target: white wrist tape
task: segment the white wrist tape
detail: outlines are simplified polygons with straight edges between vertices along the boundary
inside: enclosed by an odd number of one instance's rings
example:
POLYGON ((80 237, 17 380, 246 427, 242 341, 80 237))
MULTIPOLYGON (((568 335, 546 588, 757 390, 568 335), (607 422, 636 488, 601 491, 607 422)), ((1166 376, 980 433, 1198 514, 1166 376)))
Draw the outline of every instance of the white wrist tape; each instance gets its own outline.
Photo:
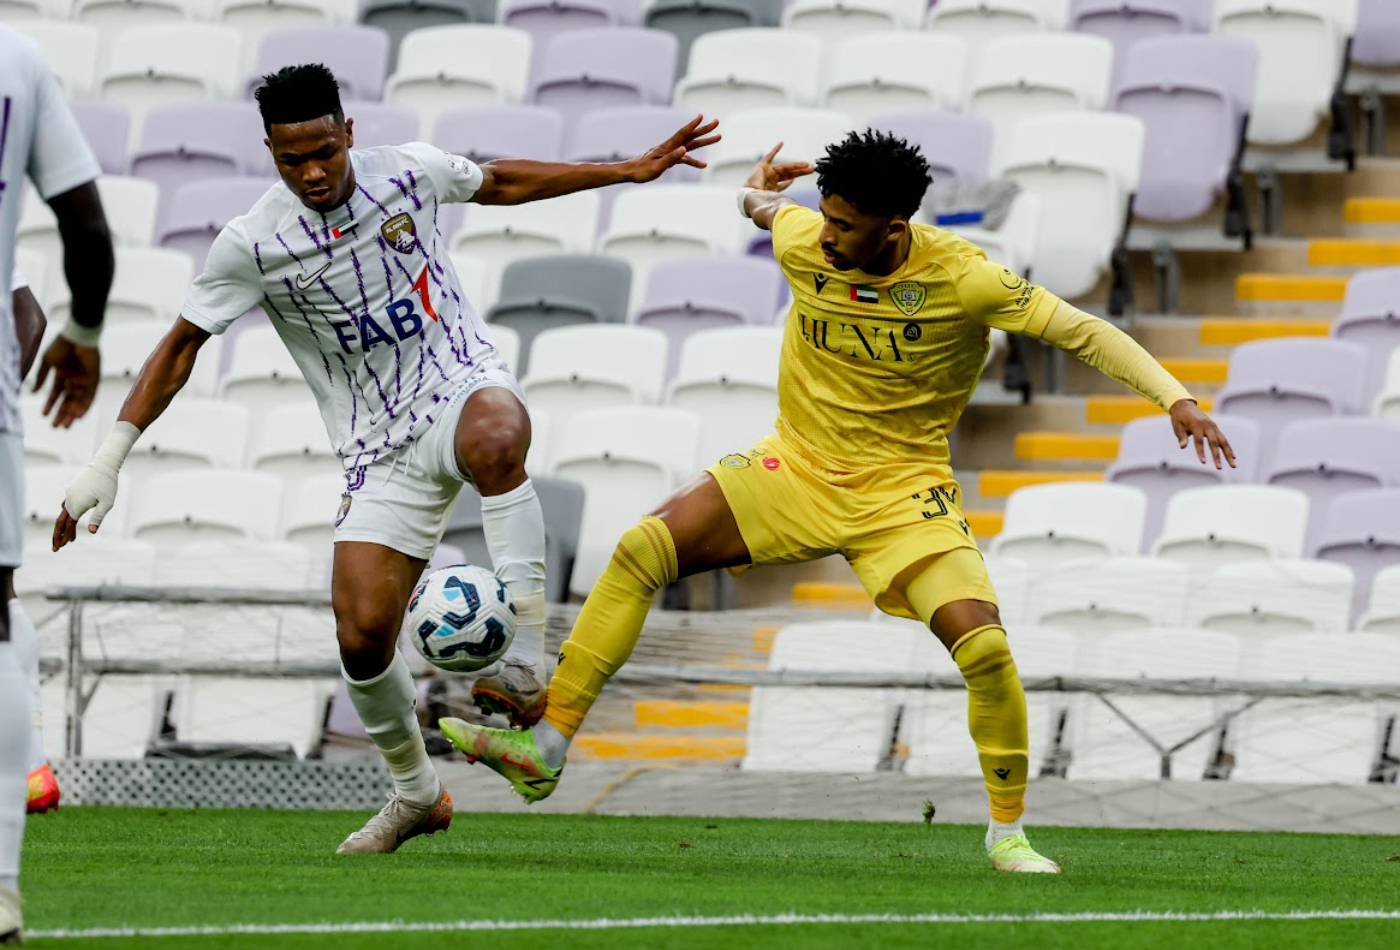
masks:
POLYGON ((119 470, 141 434, 141 430, 129 422, 119 421, 94 455, 92 463, 109 465, 113 470, 119 470))
POLYGON ((740 213, 746 218, 752 217, 746 205, 746 199, 749 194, 757 192, 759 189, 745 186, 740 189, 737 195, 737 202, 740 213))
POLYGON ((92 348, 97 347, 102 329, 101 325, 94 327, 83 326, 69 319, 60 333, 61 336, 76 345, 92 348))
POLYGON ((140 430, 129 422, 118 422, 90 462, 71 482, 65 494, 64 508, 73 519, 80 519, 89 511, 93 512, 90 522, 94 529, 100 524, 115 503, 119 470, 140 435, 140 430))

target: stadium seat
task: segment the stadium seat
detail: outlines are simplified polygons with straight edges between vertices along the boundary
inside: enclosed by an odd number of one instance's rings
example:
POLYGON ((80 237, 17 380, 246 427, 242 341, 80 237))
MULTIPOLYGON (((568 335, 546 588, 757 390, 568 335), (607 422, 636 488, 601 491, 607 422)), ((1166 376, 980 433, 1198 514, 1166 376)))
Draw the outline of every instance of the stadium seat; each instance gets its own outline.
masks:
POLYGON ((390 38, 388 70, 393 71, 402 52, 402 42, 409 33, 423 29, 470 24, 495 24, 497 0, 395 0, 364 0, 360 3, 359 20, 362 24, 384 30, 390 38))
POLYGON ((1331 501, 1343 494, 1372 488, 1400 487, 1400 424, 1384 420, 1358 418, 1303 420, 1285 426, 1280 433, 1264 478, 1267 483, 1295 488, 1308 495, 1310 503, 1308 547, 1317 542, 1331 501))
MULTIPOLYGON (((40 50, 64 93, 71 99, 93 95, 95 86, 101 31, 98 27, 90 24, 38 19, 15 22, 8 17, 8 4, 0 4, 0 21, 32 39, 40 50)), ((120 173, 123 169, 113 169, 109 173, 120 173)))
POLYGON ((558 161, 562 155, 563 122, 558 112, 544 107, 522 104, 506 105, 447 110, 439 115, 431 137, 433 143, 445 151, 461 155, 479 164, 501 158, 524 158, 542 161, 558 161))
POLYGON ((1015 558, 997 556, 990 553, 984 554, 984 562, 996 593, 999 610, 1004 624, 1011 626, 1029 622, 1029 593, 1031 582, 1031 570, 1030 565, 1015 558))
POLYGON ((1367 353, 1360 345, 1338 341, 1308 338, 1282 338, 1250 341, 1237 346, 1231 354, 1227 382, 1216 398, 1215 409, 1221 413, 1252 418, 1260 425, 1261 438, 1259 448, 1262 458, 1270 458, 1280 430, 1290 422, 1363 412, 1367 353))
POLYGON ((271 181, 249 178, 220 178, 193 181, 179 187, 165 202, 158 242, 160 246, 183 251, 191 257, 197 272, 202 272, 209 249, 220 230, 234 218, 244 215, 268 191, 271 181))
POLYGON ((31 23, 41 21, 46 18, 66 18, 69 13, 70 3, 66 0, 0 0, 0 21, 17 29, 31 23))
POLYGON ((709 33, 761 27, 775 27, 779 25, 785 0, 653 0, 645 8, 643 24, 649 28, 663 30, 676 36, 678 42, 677 79, 683 74, 690 57, 691 47, 698 38, 709 33))
POLYGON ((1400 267, 1367 269, 1356 274, 1348 281, 1340 315, 1332 324, 1331 336, 1339 340, 1364 346, 1367 352, 1367 366, 1364 399, 1369 404, 1385 386, 1387 370, 1393 354, 1400 346, 1400 267))
MULTIPOLYGON (((102 361, 99 400, 103 405, 111 405, 105 401, 113 396, 123 400, 145 362, 170 328, 170 324, 151 320, 116 324, 104 330, 102 340, 102 361)), ((213 395, 219 367, 219 341, 211 339, 202 348, 189 380, 181 393, 186 396, 205 397, 213 395)), ((111 414, 102 418, 114 420, 120 400, 112 408, 111 414)))
POLYGON ((1068 25, 1072 31, 1104 37, 1114 45, 1117 79, 1131 60, 1127 50, 1141 42, 1167 36, 1210 32, 1215 0, 1072 0, 1068 25))
POLYGON ((777 382, 783 331, 774 327, 735 327, 704 330, 687 337, 681 345, 677 372, 667 391, 667 406, 692 412, 699 419, 698 458, 700 466, 709 466, 730 455, 749 451, 759 440, 773 432, 778 408, 777 382))
MULTIPOLYGON (((589 410, 641 404, 655 404, 659 399, 666 368, 667 337, 661 331, 644 327, 610 324, 589 324, 548 329, 538 334, 531 346, 529 375, 520 381, 532 409, 539 406, 549 415, 555 433, 566 432, 574 415, 589 410)), ((553 457, 553 445, 542 445, 547 457, 553 457)))
POLYGON ((130 136, 129 121, 125 108, 117 103, 93 99, 70 99, 69 106, 88 144, 97 159, 103 175, 124 175, 128 169, 127 150, 130 136))
POLYGON ((555 0, 498 0, 497 21, 503 25, 524 31, 531 36, 534 50, 544 51, 556 37, 572 32, 632 26, 639 24, 641 0, 569 0, 565 4, 555 0))
POLYGON ((872 116, 867 123, 868 127, 895 135, 918 147, 929 164, 931 173, 935 181, 951 178, 980 181, 988 176, 994 129, 989 119, 962 113, 919 110, 872 116))
POLYGON ((594 190, 574 193, 539 202, 531 202, 519 205, 486 205, 472 204, 464 206, 462 226, 450 237, 449 245, 452 252, 469 254, 483 261, 491 272, 504 276, 504 271, 511 263, 527 258, 551 255, 586 254, 591 250, 598 228, 600 201, 599 191, 594 190))
POLYGON ((228 539, 188 544, 181 547, 179 558, 162 563, 155 574, 155 584, 164 586, 243 589, 304 590, 309 559, 304 548, 290 542, 243 539, 228 539))
MULTIPOLYGON (((484 315, 494 303, 498 288, 494 285, 497 278, 485 260, 472 254, 462 253, 450 253, 449 257, 456 273, 464 295, 478 313, 484 315)), ((503 341, 498 333, 492 336, 499 350, 505 353, 513 341, 503 341)), ((510 357, 506 362, 512 366, 514 358, 518 353, 518 336, 511 331, 515 348, 509 349, 510 357)))
POLYGON ((1033 275, 1031 264, 1036 258, 1038 234, 1041 227, 1041 203, 1038 195, 1020 191, 1012 199, 1004 220, 995 231, 979 223, 960 223, 943 221, 935 217, 933 223, 937 226, 953 232, 981 248, 989 260, 998 263, 1011 272, 1029 277, 1033 275))
POLYGON ((236 469, 242 467, 248 439, 248 414, 244 408, 221 400, 186 397, 172 402, 155 422, 145 429, 122 468, 128 499, 139 506, 146 488, 163 474, 216 469, 236 469))
POLYGON ((926 0, 862 0, 854 4, 844 0, 791 0, 782 14, 782 28, 815 36, 827 43, 829 49, 845 39, 869 34, 885 38, 897 31, 918 29, 927 10, 926 0))
POLYGON ((1350 568, 1341 564, 1305 559, 1277 559, 1225 564, 1208 576, 1203 588, 1188 598, 1188 621, 1203 628, 1227 631, 1241 636, 1246 658, 1252 663, 1265 648, 1264 643, 1274 636, 1308 633, 1341 633, 1349 628, 1356 579, 1350 568))
POLYGON ((318 407, 312 402, 299 400, 295 404, 278 406, 265 411, 260 421, 250 430, 248 460, 250 469, 277 476, 289 489, 306 478, 341 472, 343 465, 335 454, 318 407))
POLYGON ((516 332, 520 347, 516 375, 522 377, 528 372, 531 343, 539 333, 549 329, 589 323, 622 323, 625 317, 631 278, 626 262, 588 255, 561 255, 523 258, 506 266, 502 275, 500 296, 487 317, 488 323, 505 325, 516 332))
POLYGON ((231 351, 228 364, 218 384, 219 398, 244 406, 249 412, 250 426, 254 432, 264 428, 268 416, 278 409, 289 405, 314 406, 314 398, 297 364, 271 325, 254 327, 244 330, 230 343, 231 351))
POLYGON ((1007 499, 1003 530, 992 542, 991 553, 999 557, 1013 557, 1026 562, 1034 569, 1049 565, 1059 565, 1078 558, 1102 558, 1136 554, 1141 548, 1147 501, 1143 491, 1129 486, 1085 483, 1058 483, 1019 488, 1007 499))
MULTIPOLYGON (((96 181, 114 246, 149 247, 152 243, 160 198, 158 188, 151 182, 137 178, 104 175, 96 181)), ((62 248, 56 218, 34 189, 26 189, 17 231, 17 248, 32 251, 41 255, 48 261, 54 274, 61 272, 62 248)))
POLYGON ((90 412, 66 428, 55 428, 51 418, 42 414, 47 395, 35 395, 25 392, 20 397, 21 422, 23 429, 24 458, 26 467, 37 465, 81 465, 87 462, 95 449, 96 420, 90 412))
POLYGON ((98 681, 84 711, 81 735, 81 755, 95 759, 143 759, 155 740, 173 688, 173 681, 170 677, 139 676, 105 676, 98 681))
POLYGON ((190 0, 74 0, 70 13, 72 19, 97 28, 110 35, 133 28, 179 24, 194 20, 203 12, 202 5, 190 0))
MULTIPOLYGON (((1359 783, 1375 781, 1382 750, 1379 744, 1391 706, 1329 694, 1320 698, 1268 699, 1239 718, 1232 782, 1359 783)), ((1320 634, 1276 638, 1257 664, 1244 668, 1244 677, 1270 683, 1367 684, 1393 682, 1393 671, 1400 668, 1400 640, 1377 634, 1356 633, 1343 638, 1320 634)))
POLYGON ((263 143, 265 135, 262 121, 255 104, 242 101, 216 101, 156 106, 147 113, 138 144, 131 152, 130 174, 157 182, 167 203, 182 185, 212 178, 236 177, 257 172, 265 179, 275 174, 267 148, 263 143))
POLYGON ((1185 562, 1197 576, 1203 575, 1225 564, 1252 559, 1295 558, 1302 556, 1307 529, 1309 501, 1307 495, 1294 489, 1274 486, 1232 484, 1185 489, 1175 493, 1168 502, 1161 533, 1152 549, 1156 556, 1185 562))
POLYGON ((993 143, 993 166, 1000 166, 1009 154, 1014 129, 1022 120, 1066 113, 1102 111, 1108 98, 1113 66, 1113 45, 1102 37, 1070 33, 1035 33, 994 39, 982 45, 973 60, 967 98, 967 111, 991 120, 996 131, 993 143))
POLYGON ((531 102, 556 109, 564 116, 566 135, 584 114, 602 109, 634 105, 669 105, 678 49, 676 38, 669 33, 637 27, 617 27, 580 30, 557 35, 540 52, 529 96, 531 102))
MULTIPOLYGON (((213 0, 213 21, 237 30, 241 37, 241 45, 244 62, 240 64, 240 76, 258 65, 260 54, 260 48, 265 37, 282 29, 314 27, 330 27, 347 7, 345 0, 213 0)), ((302 62, 316 62, 305 55, 302 62)), ((276 68, 290 64, 281 62, 276 68)))
POLYGON ((303 758, 318 744, 334 685, 334 681, 297 678, 270 678, 260 679, 207 676, 180 677, 174 689, 171 713, 176 741, 215 746, 234 758, 253 749, 274 754, 278 748, 290 746, 298 758, 303 758))
POLYGON ((1400 635, 1400 563, 1379 570, 1372 579, 1370 592, 1365 611, 1356 624, 1356 631, 1394 636, 1400 635))
POLYGON ((577 558, 571 581, 571 592, 585 596, 601 575, 621 535, 684 479, 695 475, 699 421, 691 414, 674 408, 638 407, 592 410, 575 415, 570 426, 558 434, 552 474, 580 483, 586 492, 577 558))
MULTIPOLYGON (((564 148, 564 158, 569 161, 618 162, 643 154, 663 142, 694 118, 694 113, 679 108, 666 106, 633 106, 589 112, 581 116, 564 148)), ((670 183, 700 180, 700 170, 687 165, 677 165, 666 171, 659 180, 670 183)), ((604 201, 619 194, 623 188, 615 186, 601 191, 604 201)))
POLYGON ((410 108, 418 114, 424 135, 432 130, 438 116, 449 110, 521 102, 526 93, 532 46, 528 33, 496 25, 473 24, 429 27, 411 32, 403 38, 395 70, 388 78, 385 90, 385 102, 410 108))
POLYGON ((631 322, 661 330, 670 338, 667 378, 673 378, 680 363, 683 344, 693 334, 712 329, 768 324, 785 285, 782 273, 772 261, 746 256, 711 257, 704 256, 661 262, 650 271, 641 302, 631 315, 631 322))
POLYGON ((1064 25, 1067 3, 1062 0, 942 0, 929 9, 925 21, 926 28, 942 34, 964 38, 974 51, 984 43, 1015 34, 1057 30, 1064 25))
POLYGON ((845 115, 857 123, 866 122, 873 116, 888 113, 959 109, 963 103, 967 68, 967 45, 958 38, 922 32, 858 36, 837 43, 829 54, 830 68, 824 70, 821 105, 825 109, 845 115))
MULTIPOLYGON (((1219 729, 1209 728, 1215 720, 1240 704, 1213 697, 1146 695, 1129 690, 1109 694, 1115 710, 1099 701, 1086 701, 1081 729, 1075 734, 1073 759, 1067 770, 1071 780, 1149 780, 1168 777, 1179 780, 1200 780, 1217 761, 1221 742, 1219 729), (1170 755, 1170 766, 1163 764, 1164 752, 1170 755), (1160 748, 1148 743, 1145 732, 1160 748)), ((1241 658, 1238 637, 1219 631, 1155 628, 1110 635, 1081 657, 1080 669, 1090 676, 1108 678, 1145 678, 1162 680, 1238 678, 1241 658)))
MULTIPOLYGON (((194 275, 191 260, 184 253, 158 248, 116 247, 115 252, 116 266, 112 288, 105 313, 106 326, 111 327, 125 323, 154 320, 169 325, 178 315, 194 275)), ((46 311, 51 324, 62 326, 68 319, 71 308, 71 294, 62 282, 59 289, 47 296, 46 311)))
POLYGON ((132 538, 153 543, 158 547, 157 571, 166 560, 178 558, 180 546, 196 542, 245 538, 256 540, 274 540, 282 498, 282 483, 271 475, 241 471, 211 470, 182 472, 153 476, 132 506, 128 533, 132 538))
POLYGON ((1327 116, 1334 88, 1339 81, 1345 44, 1354 27, 1356 0, 1218 0, 1215 15, 1215 33, 1248 40, 1258 47, 1259 65, 1257 93, 1247 129, 1250 143, 1262 145, 1292 145, 1308 139, 1327 116))
POLYGON ((244 97, 252 98, 256 88, 262 84, 262 77, 290 65, 308 62, 319 62, 330 68, 335 77, 344 101, 360 100, 379 101, 383 96, 390 53, 390 41, 387 32, 376 27, 352 24, 321 23, 323 24, 278 28, 266 33, 256 45, 256 59, 243 88, 244 97))
MULTIPOLYGON (((77 540, 58 552, 53 552, 49 543, 27 546, 23 565, 13 575, 16 591, 32 621, 42 630, 51 621, 67 613, 67 603, 46 600, 45 591, 55 587, 94 587, 106 585, 147 586, 153 583, 156 547, 148 542, 119 539, 114 529, 120 525, 104 523, 98 535, 89 534, 85 527, 79 530, 77 540)), ((50 537, 58 501, 53 508, 44 512, 50 537)), ((60 494, 67 484, 60 484, 60 494)))
POLYGON ((135 27, 121 31, 121 41, 110 45, 99 73, 97 87, 102 98, 123 103, 130 114, 133 145, 147 113, 154 107, 193 100, 231 98, 237 89, 241 72, 241 38, 234 28, 199 23, 176 23, 135 27))
MULTIPOLYGON (((546 594, 549 602, 566 603, 569 597, 569 582, 577 550, 585 497, 582 486, 565 479, 535 474, 532 479, 545 521, 546 561, 546 594)), ((462 549, 464 563, 486 565, 492 563, 485 540, 481 515, 481 500, 476 491, 468 487, 459 494, 442 541, 462 549)))
POLYGON ((677 107, 726 121, 748 110, 784 108, 816 104, 823 51, 821 41, 815 37, 773 29, 755 28, 716 32, 699 37, 693 44, 685 74, 675 85, 674 102, 677 107))
MULTIPOLYGON (((333 539, 338 508, 346 491, 347 484, 344 473, 329 472, 301 479, 284 492, 281 506, 273 504, 273 514, 277 519, 276 538, 298 544, 307 551, 309 559, 307 586, 320 586, 329 575, 333 552, 333 539)), ((259 475, 265 479, 273 476, 259 475)))
POLYGON ((1375 399, 1373 414, 1378 418, 1400 423, 1400 348, 1391 352, 1385 380, 1380 391, 1375 399))
POLYGON ((344 101, 343 105, 347 118, 354 120, 355 145, 360 148, 400 144, 420 139, 418 115, 408 108, 375 102, 357 101, 344 101))
POLYGON ((1137 117, 1110 114, 1081 113, 1026 119, 1013 128, 1004 164, 993 172, 1017 182, 1023 189, 1041 197, 1040 229, 1036 241, 1036 257, 1031 263, 1037 282, 1064 299, 1075 299, 1091 291, 1110 267, 1110 258, 1121 239, 1130 198, 1137 187, 1142 164, 1144 127, 1137 117))
MULTIPOLYGON (((831 687, 757 687, 752 690, 748 720, 747 753, 740 767, 747 771, 813 772, 872 772, 891 756, 897 715, 903 691, 894 689, 831 687)), ((920 632, 911 626, 844 621, 788 624, 777 633, 769 659, 769 671, 906 674, 911 667, 920 632)), ((969 754, 976 758, 968 739, 969 754)))
POLYGON ((824 110, 796 108, 747 111, 724 120, 722 141, 709 146, 705 158, 708 167, 703 172, 703 180, 713 187, 737 188, 745 183, 754 166, 780 140, 784 145, 775 162, 802 161, 814 162, 824 154, 827 146, 842 141, 851 129, 851 122, 844 115, 824 110))
MULTIPOLYGON (((900 733, 910 752, 904 770, 909 775, 976 776, 982 775, 975 746, 968 733, 968 702, 965 688, 905 690, 905 706, 900 733)), ((1075 673, 1078 644, 1073 633, 1052 627, 1019 625, 1007 634, 1014 660, 1023 683, 1075 673)), ((1030 774, 1035 775, 1062 753, 1075 702, 1065 693, 1032 690, 1025 695, 1030 743, 1030 774)), ((919 636, 916 630, 914 670, 957 678, 958 671, 945 646, 930 635, 919 636)))
POLYGON ((1086 637, 1100 638, 1106 634, 1150 626, 1175 627, 1183 625, 1189 587, 1187 569, 1180 563, 1157 558, 1129 556, 1042 567, 1032 578, 1029 596, 1030 618, 1034 623, 1063 628, 1086 637))
POLYGON ((1328 509, 1327 518, 1317 543, 1310 551, 1311 556, 1351 566, 1356 578, 1356 597, 1353 614, 1360 615, 1370 591, 1372 580, 1382 569, 1400 563, 1400 490, 1389 488, 1356 492, 1334 499, 1328 509))

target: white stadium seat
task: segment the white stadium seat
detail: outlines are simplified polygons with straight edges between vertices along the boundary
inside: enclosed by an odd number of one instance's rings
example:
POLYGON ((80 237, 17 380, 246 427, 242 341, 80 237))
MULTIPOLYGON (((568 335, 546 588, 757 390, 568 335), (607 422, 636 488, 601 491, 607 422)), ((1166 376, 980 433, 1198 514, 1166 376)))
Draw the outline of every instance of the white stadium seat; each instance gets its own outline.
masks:
POLYGON ((306 588, 309 558, 304 547, 290 542, 243 539, 229 539, 188 544, 181 547, 179 558, 163 562, 155 574, 155 583, 167 586, 301 590, 306 588))
MULTIPOLYGON (((68 606, 65 602, 47 600, 43 593, 52 587, 117 585, 144 586, 153 582, 156 551, 154 545, 140 541, 123 540, 108 534, 110 528, 104 525, 98 535, 90 535, 84 527, 79 532, 78 540, 53 553, 49 544, 30 545, 25 552, 24 562, 14 575, 16 590, 32 621, 41 629, 53 618, 67 613, 68 606)), ((47 519, 50 531, 56 507, 47 519)))
POLYGON ((246 452, 248 433, 248 412, 243 407, 220 400, 183 397, 172 401, 158 419, 143 431, 122 468, 128 498, 137 500, 152 479, 162 474, 218 468, 241 468, 246 452))
MULTIPOLYGON (((93 411, 101 425, 113 422, 143 365, 170 328, 170 324, 154 321, 137 321, 110 327, 102 333, 102 374, 97 402, 93 411)), ((181 396, 205 397, 213 395, 218 372, 222 340, 214 337, 202 346, 189 381, 182 391, 181 396)))
POLYGON ((695 413, 700 422, 698 461, 701 466, 711 465, 727 454, 747 451, 762 438, 772 433, 777 415, 777 382, 783 331, 776 327, 736 327, 706 330, 687 337, 682 347, 677 374, 668 389, 666 405, 695 413))
POLYGON ((944 35, 959 36, 975 48, 987 42, 1015 34, 1061 29, 1064 24, 1067 0, 942 0, 928 11, 925 21, 926 28, 944 35))
POLYGON ((1391 351, 1386 366, 1386 372, 1383 385, 1375 400, 1372 414, 1379 418, 1400 422, 1400 348, 1391 351))
POLYGON ((313 747, 319 736, 334 685, 333 681, 289 678, 263 679, 204 676, 189 676, 178 679, 171 709, 177 739, 183 742, 204 742, 236 747, 256 745, 291 745, 298 757, 304 757, 313 747))
POLYGON ((96 447, 97 424, 93 413, 89 412, 67 428, 54 428, 52 417, 42 415, 47 394, 35 395, 26 393, 21 396, 20 404, 24 438, 24 454, 26 465, 81 465, 88 461, 96 447))
POLYGON ((782 18, 782 28, 815 36, 831 44, 846 38, 866 34, 874 34, 882 37, 894 31, 918 29, 927 8, 926 0, 794 0, 785 9, 782 18))
POLYGON ((1380 570, 1373 576, 1367 609, 1355 626, 1357 631, 1400 636, 1400 563, 1380 570))
MULTIPOLYGON (((115 252, 115 274, 105 313, 106 325, 143 320, 156 320, 168 325, 178 316, 194 276, 193 260, 183 252, 161 248, 145 247, 116 247, 115 252)), ((50 295, 46 308, 51 321, 61 325, 67 321, 71 306, 71 297, 65 284, 50 295)))
POLYGON ((171 677, 139 676, 105 676, 97 683, 84 713, 80 752, 86 759, 142 759, 157 735, 173 685, 171 677))
POLYGON ((966 82, 968 49, 965 42, 956 38, 921 31, 895 35, 860 36, 838 43, 830 57, 831 67, 824 71, 822 108, 847 116, 858 125, 877 115, 926 110, 956 110, 962 106, 966 82))
POLYGON ((180 546, 203 541, 237 539, 274 540, 282 501, 282 484, 273 475, 242 471, 211 470, 160 475, 151 479, 130 516, 130 537, 155 543, 159 549, 158 571, 163 561, 177 556, 180 546))
POLYGON ((333 553, 333 538, 338 509, 346 492, 347 484, 344 474, 332 472, 305 478, 290 486, 285 493, 277 528, 277 538, 297 544, 307 551, 309 559, 307 586, 319 586, 326 576, 333 553))
POLYGON ((491 24, 469 24, 427 27, 409 32, 400 44, 395 72, 387 80, 384 99, 386 103, 407 106, 418 114, 423 135, 433 128, 439 114, 450 110, 523 101, 527 87, 532 54, 532 37, 523 30, 491 24))
POLYGON ((177 24, 196 19, 198 14, 204 12, 204 5, 196 0, 74 0, 71 16, 74 20, 98 28, 105 34, 111 36, 131 28, 177 24))
POLYGON ((521 338, 519 332, 510 326, 501 324, 490 325, 489 335, 500 359, 514 373, 518 367, 521 348, 521 338))
POLYGON ((963 225, 949 224, 944 227, 980 247, 991 261, 998 263, 1015 274, 1027 275, 1036 256, 1041 216, 1041 203, 1038 195, 1020 191, 1012 200, 1010 209, 998 228, 993 231, 979 225, 963 225))
POLYGON ((293 404, 271 408, 249 432, 249 468, 277 476, 290 489, 304 479, 337 473, 343 470, 341 460, 334 454, 320 411, 314 403, 299 401, 293 404))
POLYGON ((1189 599, 1188 621, 1204 628, 1230 631, 1241 636, 1247 644, 1256 646, 1272 636, 1307 633, 1341 633, 1347 629, 1356 579, 1351 567, 1335 562, 1286 558, 1226 564, 1208 576, 1204 588, 1189 599))
POLYGON ((1154 546, 1156 556, 1183 561, 1197 574, 1206 573, 1222 565, 1246 559, 1297 558, 1302 556, 1308 518, 1308 496, 1295 489, 1257 485, 1223 485, 1187 489, 1177 492, 1168 502, 1161 534, 1154 546))
POLYGON ((1003 530, 993 541, 990 552, 997 556, 1018 558, 1036 568, 1061 565, 1076 558, 1100 558, 1135 554, 1140 550, 1146 509, 1146 497, 1140 489, 1107 484, 1077 483, 1058 483, 1020 488, 1007 499, 1003 530))
POLYGON ((709 146, 705 156, 708 166, 703 173, 705 183, 715 187, 737 188, 746 181, 755 164, 780 141, 784 144, 775 162, 802 161, 814 162, 823 155, 828 145, 843 140, 850 130, 850 119, 837 113, 817 109, 790 108, 748 111, 725 121, 722 141, 709 146))
MULTIPOLYGON (((891 755, 895 720, 903 691, 894 689, 820 687, 756 687, 752 692, 748 722, 747 752, 741 768, 756 771, 833 772, 870 772, 891 755)), ((777 633, 769 660, 770 671, 907 674, 913 662, 916 642, 933 636, 907 625, 844 621, 789 624, 777 633)))
POLYGON ((1098 635, 1149 626, 1179 626, 1183 623, 1188 589, 1188 570, 1180 563, 1154 558, 1127 556, 1098 561, 1043 566, 1033 578, 1030 594, 1031 618, 1036 623, 1061 627, 1086 635, 1098 635))
POLYGON ((492 286, 491 269, 486 260, 471 253, 451 252, 449 256, 465 297, 472 305, 478 314, 486 314, 495 300, 497 287, 492 286))
MULTIPOLYGON (((149 248, 153 242, 160 196, 156 183, 145 179, 121 176, 102 176, 96 182, 114 244, 119 247, 149 248)), ((62 247, 55 216, 34 189, 27 189, 17 233, 18 248, 32 250, 45 258, 52 273, 62 274, 62 247)))
POLYGON ((95 85, 101 35, 101 31, 94 25, 54 20, 39 20, 15 22, 8 17, 6 4, 0 2, 0 22, 4 22, 32 39, 39 47, 65 94, 71 98, 91 97, 95 85))
MULTIPOLYGON (((598 228, 601 198, 598 191, 584 191, 540 202, 503 206, 470 204, 465 207, 462 226, 450 238, 452 253, 472 255, 482 261, 497 281, 508 264, 521 258, 557 254, 588 253, 592 248, 598 228)), ((488 306, 473 299, 479 313, 485 313, 488 306)))
POLYGON ((691 47, 686 74, 676 84, 672 100, 676 106, 726 121, 743 111, 811 105, 816 102, 822 57, 822 42, 816 37, 769 28, 711 31, 698 37, 691 47))
POLYGON ((59 19, 66 18, 69 14, 71 3, 67 0, 0 0, 0 21, 17 28, 46 18, 59 19))
POLYGON ((243 60, 241 72, 246 74, 257 68, 259 46, 266 35, 275 30, 330 25, 337 21, 337 11, 344 5, 337 0, 214 0, 213 19, 223 25, 236 29, 242 37, 243 60))
POLYGON ((986 552, 984 560, 997 597, 999 613, 1004 624, 1010 626, 1029 621, 1028 603, 1032 572, 1029 564, 1013 557, 1002 557, 986 552))
POLYGON ((583 484, 586 494, 577 557, 570 584, 573 592, 586 595, 603 571, 621 535, 686 479, 695 475, 699 422, 692 414, 671 408, 637 407, 592 410, 575 415, 569 427, 558 427, 551 474, 583 484))
POLYGON ((230 343, 232 348, 227 367, 219 383, 219 397, 242 405, 250 411, 250 425, 257 429, 270 411, 290 404, 315 405, 313 395, 293 357, 271 325, 243 329, 230 343))

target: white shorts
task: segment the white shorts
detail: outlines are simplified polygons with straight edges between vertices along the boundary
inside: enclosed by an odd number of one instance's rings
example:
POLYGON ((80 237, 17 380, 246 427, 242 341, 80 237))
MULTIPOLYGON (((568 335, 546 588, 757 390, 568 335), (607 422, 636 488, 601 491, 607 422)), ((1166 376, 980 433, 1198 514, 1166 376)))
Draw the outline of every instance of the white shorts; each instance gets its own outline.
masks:
POLYGON ((525 406, 525 396, 514 376, 500 363, 484 364, 455 391, 446 404, 443 415, 433 423, 425 434, 402 449, 345 473, 347 485, 336 519, 334 541, 378 543, 415 558, 430 559, 444 533, 455 499, 463 484, 471 481, 469 474, 461 471, 456 459, 455 434, 463 406, 475 391, 496 386, 508 390, 525 406))
POLYGON ((8 432, 0 432, 0 568, 18 568, 22 563, 25 511, 25 482, 23 440, 21 435, 8 432))

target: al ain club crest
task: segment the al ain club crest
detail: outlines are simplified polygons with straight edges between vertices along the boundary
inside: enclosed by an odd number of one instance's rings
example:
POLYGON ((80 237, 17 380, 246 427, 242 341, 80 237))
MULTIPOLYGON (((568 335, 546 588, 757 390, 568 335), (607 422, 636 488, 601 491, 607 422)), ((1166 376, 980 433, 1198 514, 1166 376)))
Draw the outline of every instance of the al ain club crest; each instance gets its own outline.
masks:
POLYGON ((406 212, 402 212, 390 218, 381 225, 380 231, 385 240, 398 252, 402 254, 409 254, 414 251, 417 243, 416 230, 413 218, 406 212))

